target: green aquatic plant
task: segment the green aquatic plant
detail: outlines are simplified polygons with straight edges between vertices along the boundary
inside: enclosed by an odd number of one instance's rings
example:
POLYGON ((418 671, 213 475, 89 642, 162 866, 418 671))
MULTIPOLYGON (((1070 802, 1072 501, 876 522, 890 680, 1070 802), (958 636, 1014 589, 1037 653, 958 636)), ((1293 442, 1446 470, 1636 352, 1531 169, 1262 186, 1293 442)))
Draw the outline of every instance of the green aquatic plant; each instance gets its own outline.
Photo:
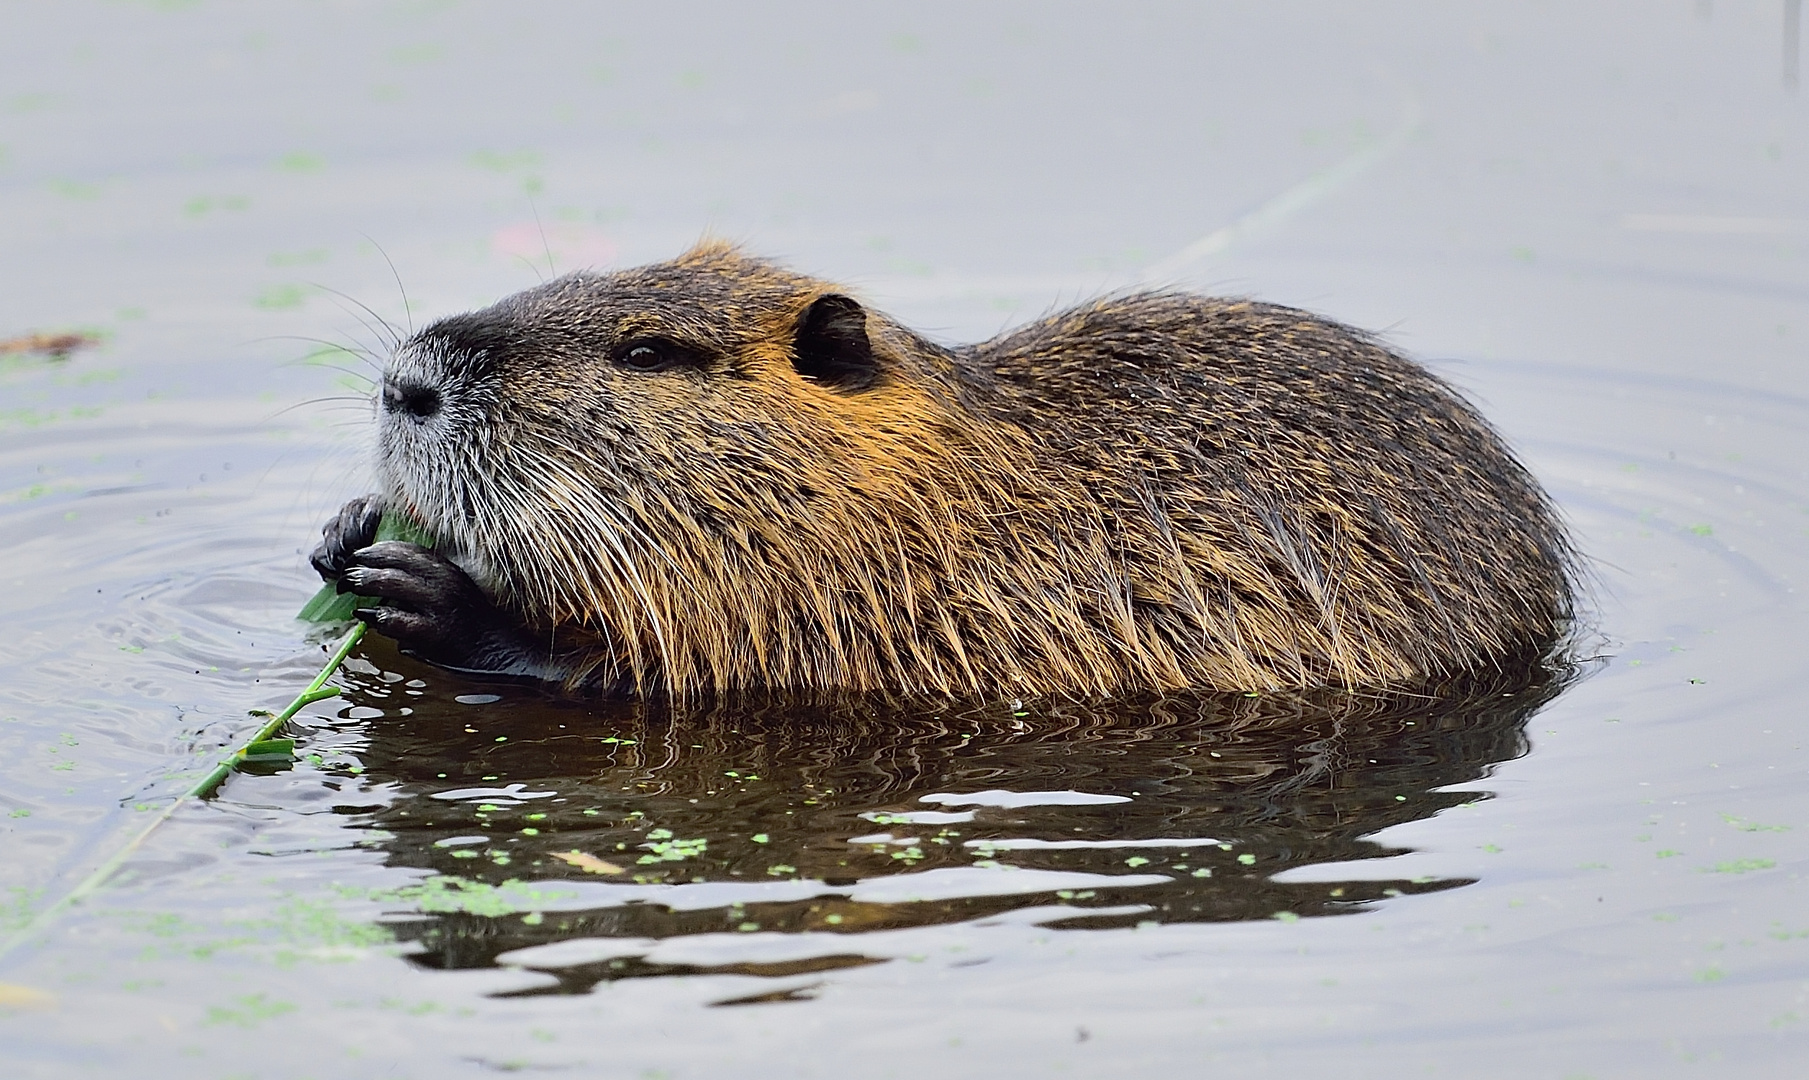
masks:
POLYGON ((282 726, 308 704, 339 694, 341 689, 324 685, 363 636, 366 626, 358 622, 345 633, 316 677, 280 713, 256 712, 268 718, 253 735, 219 763, 210 772, 161 811, 122 846, 66 894, 31 917, 0 946, 0 957, 10 952, 67 909, 99 889, 157 829, 187 803, 211 797, 237 767, 246 764, 291 760, 295 740, 275 737, 282 726))
MULTIPOLYGON (((201 779, 164 808, 122 846, 66 894, 24 921, 0 946, 0 958, 22 944, 66 910, 103 886, 149 837, 187 803, 212 797, 231 774, 244 766, 288 763, 294 759, 295 740, 277 737, 283 726, 307 705, 341 694, 340 688, 326 685, 364 635, 366 625, 355 622, 336 643, 323 667, 281 712, 254 710, 250 715, 265 718, 259 728, 201 779)), ((377 600, 338 594, 334 585, 328 584, 303 607, 297 618, 310 622, 339 622, 348 620, 359 607, 374 606, 377 600)), ((432 537, 404 515, 386 511, 377 530, 377 540, 400 539, 432 547, 432 537)))

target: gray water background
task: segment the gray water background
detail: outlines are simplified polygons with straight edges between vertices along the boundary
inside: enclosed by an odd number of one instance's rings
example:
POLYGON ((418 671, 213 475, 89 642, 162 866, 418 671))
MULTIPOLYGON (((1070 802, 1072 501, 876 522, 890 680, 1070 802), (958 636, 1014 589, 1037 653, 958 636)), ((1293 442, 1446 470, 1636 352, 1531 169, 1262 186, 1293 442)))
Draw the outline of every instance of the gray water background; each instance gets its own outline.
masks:
MULTIPOLYGON (((492 907, 446 913, 419 886, 463 865, 399 840, 396 807, 426 805, 477 752, 432 738, 408 748, 403 693, 482 732, 600 723, 564 706, 477 691, 374 647, 351 675, 361 691, 309 709, 312 759, 276 776, 235 776, 218 801, 178 813, 107 889, 0 961, 0 1072, 10 1077, 453 1077, 512 1069, 629 1077, 1202 1075, 1799 1076, 1809 1062, 1809 851, 1801 575, 1809 549, 1809 127, 1790 1, 1662 3, 776 5, 27 3, 0 6, 0 336, 84 327, 105 341, 62 362, 0 356, 0 886, 10 929, 70 887, 313 673, 321 652, 290 615, 315 588, 302 556, 326 514, 366 485, 363 385, 294 335, 381 350, 363 303, 401 327, 484 303, 559 270, 666 259, 708 233, 849 284, 871 303, 946 341, 970 341, 1096 293, 1152 281, 1299 305, 1381 332, 1471 393, 1553 491, 1593 563, 1600 665, 1525 724, 1526 745, 1477 752, 1461 782, 1428 772, 1413 796, 1439 801, 1314 861, 1249 836, 1254 890, 1378 886, 1342 918, 1276 908, 1248 889, 1218 918, 1150 917, 1131 898, 1152 868, 1121 860, 1011 879, 1012 848, 973 868, 879 862, 853 886, 773 875, 804 904, 847 902, 851 930, 678 926, 684 910, 741 912, 746 899, 482 859, 492 907), (486 952, 462 967, 430 943, 533 933, 567 954, 486 952), (568 909, 669 921, 561 933, 547 920, 568 909), (1074 923, 1090 888, 1118 880, 1112 917, 1074 923)), ((1080 791, 1111 766, 1011 718, 974 727, 1003 766, 884 791, 842 834, 910 831, 872 817, 960 810, 923 792, 1080 791)), ((978 811, 994 830, 1114 841, 1128 825, 1051 797, 978 811)), ((689 835, 745 838, 745 815, 813 797, 802 788, 698 812, 689 835)), ((524 760, 494 790, 574 796, 608 768, 541 788, 524 760)), ((1114 805, 1168 812, 1130 780, 1114 805)), ((624 759, 640 784, 668 774, 624 759)))

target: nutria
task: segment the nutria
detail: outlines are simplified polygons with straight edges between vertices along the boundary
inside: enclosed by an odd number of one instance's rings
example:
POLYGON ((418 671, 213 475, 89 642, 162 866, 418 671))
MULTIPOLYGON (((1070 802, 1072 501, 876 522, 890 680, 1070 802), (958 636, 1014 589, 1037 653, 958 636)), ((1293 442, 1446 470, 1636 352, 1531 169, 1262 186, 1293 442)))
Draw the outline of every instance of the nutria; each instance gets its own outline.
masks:
POLYGON ((747 689, 1009 696, 1423 685, 1535 658, 1561 639, 1572 614, 1572 550, 1547 498, 1486 422, 1445 383, 1364 333, 1295 309, 1173 292, 1131 293, 1083 304, 978 345, 944 348, 860 304, 832 284, 708 243, 673 261, 610 273, 573 273, 413 334, 389 358, 378 396, 377 494, 349 503, 327 527, 313 564, 342 590, 385 600, 357 616, 419 657, 452 668, 530 676, 582 687, 678 697, 747 689), (384 506, 403 508, 440 539, 436 550, 371 538, 384 506))

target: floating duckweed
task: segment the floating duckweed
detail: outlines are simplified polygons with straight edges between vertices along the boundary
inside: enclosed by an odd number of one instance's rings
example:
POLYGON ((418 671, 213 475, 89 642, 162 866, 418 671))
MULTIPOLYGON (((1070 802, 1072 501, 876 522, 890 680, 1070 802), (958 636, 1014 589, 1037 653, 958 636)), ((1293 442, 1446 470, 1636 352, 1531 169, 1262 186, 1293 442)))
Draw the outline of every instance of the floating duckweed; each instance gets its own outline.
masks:
POLYGON ((297 1007, 292 1003, 270 1000, 262 992, 234 999, 233 1006, 211 1006, 204 1024, 211 1025, 231 1024, 245 1028, 254 1027, 261 1022, 295 1011, 297 1007))
POLYGON ((1709 869, 1709 872, 1733 874, 1741 874, 1749 872, 1773 868, 1777 865, 1774 860, 1759 858, 1748 858, 1719 863, 1709 869))
MULTIPOLYGON (((676 838, 671 840, 657 839, 651 843, 640 845, 649 849, 650 853, 639 857, 636 861, 638 865, 680 861, 700 854, 707 850, 707 838, 696 838, 690 839, 676 838)), ((649 832, 649 838, 672 837, 670 830, 658 829, 649 832)))
POLYGON ((1726 823, 1744 832, 1785 832, 1790 830, 1790 825, 1774 824, 1762 824, 1750 821, 1736 816, 1723 813, 1721 816, 1726 823))
POLYGON ((459 913, 492 917, 541 910, 555 902, 575 897, 576 892, 541 889, 513 879, 494 885, 453 876, 435 876, 413 886, 369 893, 370 899, 407 902, 423 913, 459 913))

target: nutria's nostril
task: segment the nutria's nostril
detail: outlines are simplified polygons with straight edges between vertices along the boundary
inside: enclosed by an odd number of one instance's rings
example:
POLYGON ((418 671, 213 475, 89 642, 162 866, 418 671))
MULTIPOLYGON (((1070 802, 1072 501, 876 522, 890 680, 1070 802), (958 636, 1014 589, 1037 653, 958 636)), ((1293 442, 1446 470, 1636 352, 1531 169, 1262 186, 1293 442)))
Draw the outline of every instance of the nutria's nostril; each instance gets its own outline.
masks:
POLYGON ((386 382, 382 392, 384 408, 390 413, 403 413, 418 421, 430 418, 440 410, 441 400, 437 390, 424 386, 386 382))

